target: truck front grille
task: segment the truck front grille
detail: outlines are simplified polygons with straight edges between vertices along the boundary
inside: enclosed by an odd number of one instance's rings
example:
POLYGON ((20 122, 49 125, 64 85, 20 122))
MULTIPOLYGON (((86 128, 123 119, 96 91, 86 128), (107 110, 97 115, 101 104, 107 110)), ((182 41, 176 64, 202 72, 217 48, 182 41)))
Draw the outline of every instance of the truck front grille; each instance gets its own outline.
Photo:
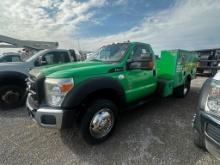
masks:
POLYGON ((206 127, 206 132, 209 137, 213 139, 218 143, 220 144, 220 128, 210 123, 208 123, 206 127))
POLYGON ((42 102, 44 95, 43 96, 44 86, 44 77, 43 77, 36 79, 36 78, 32 76, 33 77, 29 76, 31 77, 28 77, 27 82, 27 90, 30 97, 30 102, 35 105, 32 106, 37 107, 38 107, 41 102, 42 102))

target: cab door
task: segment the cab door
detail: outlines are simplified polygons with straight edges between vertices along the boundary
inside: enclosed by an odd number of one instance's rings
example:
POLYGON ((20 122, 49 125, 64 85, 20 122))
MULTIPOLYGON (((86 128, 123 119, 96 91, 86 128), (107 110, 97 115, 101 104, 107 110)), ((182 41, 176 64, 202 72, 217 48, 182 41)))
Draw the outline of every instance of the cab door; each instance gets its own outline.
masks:
POLYGON ((136 45, 131 52, 130 57, 127 62, 127 70, 126 75, 128 86, 128 90, 126 91, 127 101, 130 102, 142 98, 151 94, 155 92, 156 88, 157 81, 156 78, 156 74, 155 65, 154 67, 155 61, 153 51, 149 45, 141 44, 136 44, 136 45))

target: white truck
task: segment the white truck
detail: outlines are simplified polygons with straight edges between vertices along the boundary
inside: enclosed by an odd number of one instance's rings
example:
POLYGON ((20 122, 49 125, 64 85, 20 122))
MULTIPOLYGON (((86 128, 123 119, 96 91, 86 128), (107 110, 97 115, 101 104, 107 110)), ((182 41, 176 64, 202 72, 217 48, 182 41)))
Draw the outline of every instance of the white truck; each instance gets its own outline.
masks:
POLYGON ((26 84, 25 80, 27 77, 30 70, 35 67, 39 67, 47 65, 52 65, 65 63, 77 61, 79 58, 76 54, 74 50, 56 49, 46 49, 41 51, 40 51, 29 58, 23 62, 0 63, 0 108, 6 108, 6 109, 20 106, 24 104, 26 96, 25 94, 26 88, 26 84))

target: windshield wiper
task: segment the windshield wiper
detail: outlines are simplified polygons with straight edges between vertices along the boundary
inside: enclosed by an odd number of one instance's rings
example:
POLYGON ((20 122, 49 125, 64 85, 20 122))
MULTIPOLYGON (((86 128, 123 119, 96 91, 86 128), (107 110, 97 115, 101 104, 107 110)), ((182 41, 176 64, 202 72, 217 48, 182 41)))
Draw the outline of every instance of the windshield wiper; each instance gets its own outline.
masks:
POLYGON ((92 59, 89 61, 93 61, 102 62, 104 61, 97 59, 92 59))
POLYGON ((88 61, 93 61, 105 63, 118 63, 120 61, 103 61, 99 59, 92 59, 88 61))

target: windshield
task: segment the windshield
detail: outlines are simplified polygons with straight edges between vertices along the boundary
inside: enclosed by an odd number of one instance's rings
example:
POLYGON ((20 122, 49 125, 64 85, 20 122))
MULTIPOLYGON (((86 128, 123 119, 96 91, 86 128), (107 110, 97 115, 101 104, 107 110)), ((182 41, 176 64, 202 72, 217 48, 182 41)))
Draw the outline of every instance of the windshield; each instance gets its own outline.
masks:
POLYGON ((104 46, 99 49, 95 52, 91 54, 87 60, 88 61, 94 61, 111 62, 118 62, 124 57, 125 53, 129 46, 129 43, 117 43, 119 44, 115 44, 104 46))
POLYGON ((37 57, 41 55, 42 53, 43 52, 47 50, 42 50, 38 52, 32 56, 27 59, 26 62, 29 62, 33 60, 37 57))

